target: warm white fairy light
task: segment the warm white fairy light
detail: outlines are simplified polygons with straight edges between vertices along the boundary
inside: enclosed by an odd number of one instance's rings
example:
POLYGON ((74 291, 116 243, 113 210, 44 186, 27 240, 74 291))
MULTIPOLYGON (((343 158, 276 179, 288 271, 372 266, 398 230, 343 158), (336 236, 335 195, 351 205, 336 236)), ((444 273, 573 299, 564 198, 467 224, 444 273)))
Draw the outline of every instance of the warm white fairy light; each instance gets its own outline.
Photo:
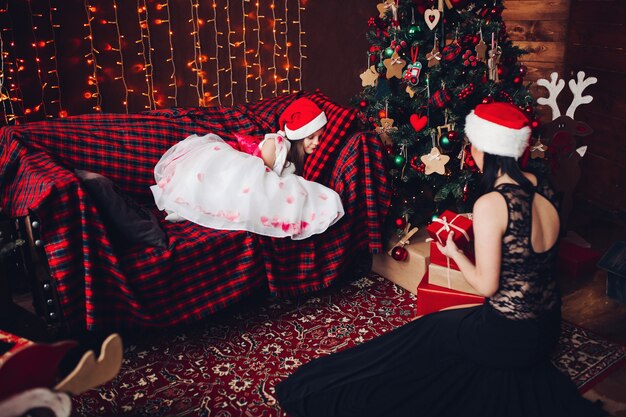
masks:
POLYGON ((4 44, 1 31, 0 33, 0 101, 4 109, 3 114, 5 124, 8 124, 16 118, 15 112, 9 90, 5 88, 4 84, 7 78, 5 78, 7 73, 5 70, 5 57, 4 44))
POLYGON ((51 29, 52 38, 45 43, 52 45, 53 53, 50 59, 54 64, 54 69, 48 70, 48 74, 53 74, 56 79, 56 84, 51 84, 51 89, 57 90, 57 99, 51 101, 51 104, 58 103, 59 109, 58 115, 61 117, 65 117, 67 113, 63 108, 61 96, 60 80, 58 72, 57 52, 55 30, 61 26, 54 23, 53 12, 57 12, 57 8, 52 6, 50 0, 48 1, 49 15, 49 21, 51 29))
POLYGON ((230 96, 231 100, 231 105, 234 105, 233 85, 237 83, 233 78, 233 67, 232 63, 235 58, 232 54, 231 46, 233 46, 231 42, 231 35, 235 33, 235 32, 231 30, 231 26, 229 8, 230 4, 229 0, 226 0, 226 4, 224 8, 226 10, 227 20, 226 18, 227 26, 227 35, 228 57, 229 67, 226 71, 229 73, 230 79, 230 89, 229 93, 225 94, 225 98, 226 97, 230 96))
POLYGON ((141 94, 148 98, 148 105, 143 106, 147 109, 151 110, 156 109, 155 93, 157 92, 154 87, 153 76, 153 69, 150 36, 148 8, 145 0, 137 0, 137 15, 139 20, 140 34, 140 39, 136 41, 136 43, 141 43, 142 51, 137 54, 143 57, 144 64, 143 69, 147 88, 147 92, 141 94))
POLYGON ((217 21, 217 7, 216 0, 213 0, 212 4, 213 12, 213 17, 212 21, 214 26, 215 46, 216 46, 215 53, 215 57, 209 58, 216 61, 215 65, 216 67, 216 81, 213 85, 217 91, 216 95, 218 102, 220 106, 222 105, 221 100, 221 94, 219 81, 220 79, 220 73, 226 70, 220 67, 219 56, 219 50, 223 47, 219 41, 218 35, 224 34, 218 30, 217 21))
POLYGON ((249 64, 248 66, 247 56, 248 50, 247 52, 246 37, 246 19, 247 17, 245 9, 245 3, 250 1, 248 0, 242 0, 241 6, 242 8, 242 45, 244 66, 244 70, 245 90, 244 89, 245 102, 248 102, 248 93, 253 91, 249 89, 248 77, 249 78, 248 72, 249 64))
POLYGON ((97 111, 101 111, 101 106, 102 102, 97 75, 97 70, 102 68, 98 65, 97 58, 99 52, 95 49, 93 41, 93 33, 92 22, 95 18, 91 15, 96 12, 96 7, 89 4, 89 0, 85 0, 84 4, 87 17, 87 23, 83 26, 88 28, 88 35, 84 38, 89 41, 90 52, 85 55, 87 62, 92 68, 92 74, 88 76, 88 84, 93 86, 96 92, 86 92, 83 96, 87 99, 96 98, 96 105, 91 108, 97 111))
POLYGON ((192 23, 193 29, 192 33, 194 50, 194 57, 193 61, 189 62, 188 66, 193 66, 192 71, 195 72, 196 78, 196 84, 189 84, 197 89, 198 103, 200 106, 204 105, 204 88, 202 62, 202 55, 199 32, 199 20, 198 11, 199 5, 198 0, 190 0, 191 10, 191 18, 188 22, 192 23))
POLYGON ((285 79, 283 80, 287 82, 287 88, 282 90, 283 93, 287 93, 291 91, 291 86, 289 78, 290 70, 289 49, 290 43, 288 39, 288 21, 289 23, 288 16, 288 0, 285 0, 284 6, 285 12, 285 16, 284 23, 285 29, 283 33, 285 38, 285 46, 284 57, 286 61, 285 67, 285 79))
MULTIPOLYGON (((19 123, 20 118, 23 118, 26 113, 22 93, 20 87, 20 73, 24 68, 23 64, 24 60, 18 58, 15 48, 15 43, 13 37, 12 28, 6 27, 0 29, 0 38, 3 42, 1 56, 0 77, 7 91, 6 97, 2 98, 8 102, 12 113, 5 113, 4 116, 7 123, 19 123), (19 115, 15 113, 14 103, 20 112, 19 115), (5 46, 6 41, 7 52, 4 50, 5 46), (12 48, 12 53, 7 49, 12 48), (6 88, 7 83, 9 88, 6 88)), ((9 12, 9 5, 7 4, 4 9, 0 9, 0 13, 4 14, 9 12)))
POLYGON ((279 56, 276 49, 280 48, 277 41, 276 32, 276 21, 275 6, 275 2, 276 1, 272 0, 270 7, 272 11, 272 24, 273 44, 272 65, 269 69, 273 70, 274 76, 273 75, 274 83, 274 88, 273 93, 276 97, 278 89, 278 79, 276 61, 276 56, 279 56))
POLYGON ((165 61, 171 62, 172 68, 172 72, 170 76, 171 82, 168 86, 173 87, 174 91, 173 96, 168 96, 168 98, 174 100, 174 106, 178 106, 178 90, 176 74, 176 70, 174 58, 173 37, 173 33, 171 23, 171 17, 169 4, 169 0, 165 0, 164 3, 157 4, 156 8, 159 10, 165 9, 167 13, 167 20, 161 20, 160 23, 167 23, 168 27, 168 37, 170 52, 170 57, 165 61))
MULTIPOLYGON (((37 77, 39 81, 41 90, 41 100, 39 104, 33 108, 33 111, 38 111, 42 106, 45 117, 51 117, 51 115, 48 115, 47 109, 45 101, 45 90, 48 84, 42 77, 41 61, 39 55, 39 42, 37 34, 38 27, 35 23, 33 18, 34 16, 31 6, 31 2, 27 0, 27 2, 33 37, 33 41, 32 46, 34 49, 35 62, 37 71, 37 77)), ((37 13, 36 17, 41 17, 41 15, 37 13)))
POLYGON ((300 0, 298 0, 298 17, 297 22, 298 28, 298 43, 299 63, 297 68, 299 72, 299 77, 295 80, 298 81, 298 89, 302 91, 302 72, 303 58, 307 58, 303 54, 303 49, 307 45, 303 45, 302 36, 306 33, 302 31, 301 16, 301 12, 305 9, 301 5, 300 0))
POLYGON ((260 19, 265 17, 260 15, 259 8, 259 0, 257 0, 255 4, 256 6, 256 20, 257 24, 256 29, 254 29, 257 33, 257 48, 255 56, 257 61, 254 65, 258 65, 258 74, 257 79, 259 83, 259 91, 260 99, 263 99, 263 88, 267 85, 263 83, 262 73, 261 52, 263 43, 264 44, 261 40, 260 34, 261 30, 260 19))
POLYGON ((113 78, 116 80, 121 80, 123 84, 124 88, 124 99, 122 103, 124 107, 127 114, 129 113, 128 101, 129 93, 133 91, 128 87, 124 74, 124 57, 122 51, 122 41, 124 37, 121 33, 119 24, 117 4, 117 0, 113 0, 114 18, 115 18, 114 22, 108 22, 116 25, 116 32, 118 40, 118 47, 116 48, 112 46, 111 49, 119 53, 119 59, 115 64, 120 66, 120 75, 113 78))

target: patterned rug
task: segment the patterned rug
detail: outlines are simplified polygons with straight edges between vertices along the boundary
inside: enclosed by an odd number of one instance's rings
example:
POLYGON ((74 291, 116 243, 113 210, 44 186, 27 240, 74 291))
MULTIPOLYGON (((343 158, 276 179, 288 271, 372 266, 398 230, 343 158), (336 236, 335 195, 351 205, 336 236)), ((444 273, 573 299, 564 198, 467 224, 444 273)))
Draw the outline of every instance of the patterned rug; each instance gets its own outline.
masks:
MULTIPOLYGON (((331 289, 294 300, 260 300, 233 308, 194 328, 162 333, 138 341, 126 340, 125 358, 119 375, 108 384, 73 399, 74 415, 91 416, 186 416, 252 417, 280 416, 282 412, 273 395, 273 387, 302 364, 320 356, 364 342, 410 321, 415 315, 415 296, 379 276, 372 274, 356 281, 341 284, 331 289)), ((626 358, 626 347, 612 343, 571 324, 565 323, 554 362, 561 370, 568 374, 581 390, 589 387, 608 370, 626 358)))

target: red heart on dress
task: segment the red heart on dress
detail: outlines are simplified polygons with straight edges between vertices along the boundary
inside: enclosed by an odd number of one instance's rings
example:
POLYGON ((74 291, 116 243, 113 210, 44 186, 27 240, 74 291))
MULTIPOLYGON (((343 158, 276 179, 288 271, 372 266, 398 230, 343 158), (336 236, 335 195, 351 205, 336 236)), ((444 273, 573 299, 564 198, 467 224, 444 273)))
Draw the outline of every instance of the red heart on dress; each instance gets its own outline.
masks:
POLYGON ((421 117, 416 114, 412 114, 410 117, 410 123, 414 129, 418 132, 422 130, 427 125, 428 121, 428 120, 427 116, 421 116, 421 117))

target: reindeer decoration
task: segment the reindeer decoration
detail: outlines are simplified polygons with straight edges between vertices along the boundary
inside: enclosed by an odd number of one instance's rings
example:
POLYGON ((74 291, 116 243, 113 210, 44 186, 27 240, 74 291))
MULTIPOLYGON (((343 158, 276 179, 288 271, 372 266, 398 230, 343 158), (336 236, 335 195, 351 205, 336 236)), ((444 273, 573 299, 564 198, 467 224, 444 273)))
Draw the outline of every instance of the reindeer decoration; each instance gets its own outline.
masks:
POLYGON ((97 361, 93 351, 86 352, 72 371, 58 382, 61 362, 72 349, 76 348, 77 343, 73 341, 63 341, 52 344, 43 344, 37 343, 25 345, 8 354, 8 358, 0 364, 0 417, 16 417, 41 415, 59 417, 69 417, 71 413, 71 397, 114 379, 120 369, 123 357, 122 341, 118 334, 112 334, 103 341, 97 361))
POLYGON ((542 142, 549 146, 547 150, 551 168, 551 178, 555 188, 561 199, 561 219, 563 232, 572 208, 574 190, 580 178, 580 160, 585 154, 587 146, 579 146, 578 139, 590 135, 593 131, 587 123, 574 120, 574 113, 579 105, 590 103, 593 99, 591 95, 582 96, 583 90, 598 81, 594 76, 586 79, 584 71, 579 71, 577 75, 577 81, 572 79, 568 84, 573 95, 573 99, 565 115, 561 115, 557 101, 557 97, 564 87, 565 81, 559 78, 557 73, 553 72, 550 76, 551 80, 539 79, 537 84, 546 88, 550 94, 548 98, 537 98, 537 104, 548 105, 552 110, 552 120, 542 126, 541 133, 542 142))

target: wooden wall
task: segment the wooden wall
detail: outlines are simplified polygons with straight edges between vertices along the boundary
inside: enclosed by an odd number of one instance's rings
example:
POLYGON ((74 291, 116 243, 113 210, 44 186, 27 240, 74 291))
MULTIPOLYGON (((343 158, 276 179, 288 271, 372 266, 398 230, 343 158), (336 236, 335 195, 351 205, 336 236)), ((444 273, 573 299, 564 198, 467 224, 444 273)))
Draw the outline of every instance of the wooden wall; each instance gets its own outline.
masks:
POLYGON ((581 162, 582 172, 581 180, 577 189, 577 198, 586 200, 611 212, 626 213, 626 53, 624 49, 626 42, 626 2, 622 0, 571 0, 570 21, 566 45, 565 70, 569 77, 582 69, 586 74, 598 77, 598 83, 584 91, 594 97, 593 102, 579 107, 576 112, 575 119, 585 121, 594 129, 594 133, 585 140, 588 150, 581 162))
MULTIPOLYGON (((520 59, 528 68, 528 74, 525 81, 532 82, 530 90, 534 97, 547 96, 547 91, 542 87, 537 86, 535 82, 541 78, 549 78, 550 74, 555 71, 562 75, 564 68, 564 61, 569 13, 570 0, 553 0, 549 1, 533 0, 506 0, 504 4, 506 8, 503 15, 509 35, 515 44, 530 52, 520 59)), ((549 120, 552 116, 548 108, 539 107, 538 111, 542 121, 549 120)))

